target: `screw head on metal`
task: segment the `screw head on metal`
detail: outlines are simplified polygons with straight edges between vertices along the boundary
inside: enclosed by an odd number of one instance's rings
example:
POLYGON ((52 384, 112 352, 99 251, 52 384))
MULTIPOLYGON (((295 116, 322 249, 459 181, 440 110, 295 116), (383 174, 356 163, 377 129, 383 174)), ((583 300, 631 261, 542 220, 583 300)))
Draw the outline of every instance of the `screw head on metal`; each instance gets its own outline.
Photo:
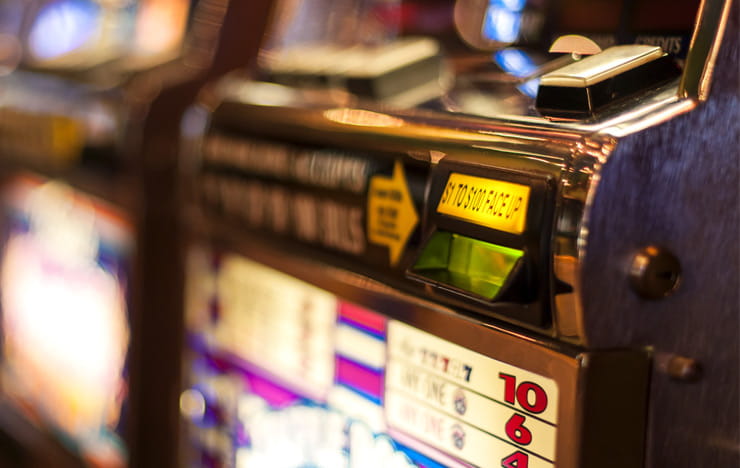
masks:
POLYGON ((630 268, 629 277, 631 288, 641 297, 648 299, 661 299, 673 293, 679 286, 682 272, 679 260, 668 250, 657 246, 648 246, 639 251, 633 258, 630 268))
POLYGON ((654 360, 657 368, 660 372, 665 374, 675 381, 690 382, 695 382, 701 379, 703 373, 703 369, 701 363, 695 359, 671 353, 659 352, 654 355, 654 360))

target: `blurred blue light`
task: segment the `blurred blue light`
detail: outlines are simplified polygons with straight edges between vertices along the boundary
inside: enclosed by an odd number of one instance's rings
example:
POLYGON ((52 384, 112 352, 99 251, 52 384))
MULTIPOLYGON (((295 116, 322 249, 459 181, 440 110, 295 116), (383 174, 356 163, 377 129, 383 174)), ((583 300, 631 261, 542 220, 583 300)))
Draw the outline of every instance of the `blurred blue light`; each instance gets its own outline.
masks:
POLYGON ((498 64, 501 69, 510 74, 517 77, 525 77, 530 75, 535 71, 537 67, 528 54, 519 49, 507 48, 499 51, 494 54, 494 61, 498 64))
POLYGON ((45 5, 37 15, 29 36, 29 46, 34 55, 39 59, 46 60, 55 58, 73 51, 81 47, 92 37, 97 26, 100 13, 100 7, 91 1, 83 0, 62 0, 45 5))
POLYGON ((491 40, 507 43, 513 42, 517 39, 521 25, 521 13, 515 12, 508 9, 495 6, 489 6, 486 13, 483 28, 483 33, 485 37, 491 40))
POLYGON ((517 86, 517 89, 524 94, 534 99, 537 96, 540 79, 536 78, 517 86))
POLYGON ((497 7, 517 12, 522 10, 526 4, 527 0, 490 0, 488 4, 492 7, 497 7))

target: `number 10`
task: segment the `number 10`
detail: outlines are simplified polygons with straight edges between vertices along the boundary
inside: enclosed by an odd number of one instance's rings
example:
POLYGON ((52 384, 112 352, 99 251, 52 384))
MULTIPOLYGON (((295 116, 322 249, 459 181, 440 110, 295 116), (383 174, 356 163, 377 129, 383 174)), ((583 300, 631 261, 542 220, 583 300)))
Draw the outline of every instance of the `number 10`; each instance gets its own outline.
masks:
POLYGON ((499 373, 499 378, 505 380, 504 399, 507 403, 512 404, 518 403, 523 408, 531 413, 538 414, 546 410, 548 403, 548 399, 547 394, 543 388, 535 383, 527 381, 517 384, 517 380, 516 376, 503 373, 499 373), (534 397, 532 402, 529 401, 531 396, 534 397))

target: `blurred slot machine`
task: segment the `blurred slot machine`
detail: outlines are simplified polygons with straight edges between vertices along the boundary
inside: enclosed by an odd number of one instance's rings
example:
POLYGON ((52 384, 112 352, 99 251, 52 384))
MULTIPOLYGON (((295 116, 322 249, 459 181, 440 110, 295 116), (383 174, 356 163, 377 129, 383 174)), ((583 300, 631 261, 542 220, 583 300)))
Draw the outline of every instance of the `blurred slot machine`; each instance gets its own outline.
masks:
POLYGON ((231 75, 212 84, 185 118, 195 131, 188 134, 186 223, 190 232, 186 271, 186 381, 180 402, 186 433, 187 467, 416 467, 565 468, 735 466, 739 462, 738 405, 738 119, 739 115, 737 1, 557 0, 318 0, 282 2, 260 56, 258 73, 231 75))
MULTIPOLYGON (((164 467, 177 465, 177 406, 181 336, 181 310, 176 178, 179 129, 182 114, 206 79, 235 66, 217 48, 226 28, 223 16, 237 8, 222 0, 68 0, 38 1, 0 0, 0 192, 2 241, 0 251, 0 376, 0 466, 164 467)), ((240 40, 244 52, 237 63, 247 64, 251 39, 255 53, 262 26, 253 20, 251 32, 230 36, 240 40)), ((253 2, 254 10, 266 9, 269 2, 253 2)))

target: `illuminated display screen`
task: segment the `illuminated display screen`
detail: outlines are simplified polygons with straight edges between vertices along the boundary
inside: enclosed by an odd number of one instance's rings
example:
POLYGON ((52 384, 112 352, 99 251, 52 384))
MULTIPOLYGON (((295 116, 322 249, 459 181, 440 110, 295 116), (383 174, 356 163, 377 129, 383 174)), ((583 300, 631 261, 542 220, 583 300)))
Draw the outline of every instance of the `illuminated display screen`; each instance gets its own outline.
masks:
POLYGON ((519 37, 522 24, 523 9, 526 4, 526 0, 491 0, 485 12, 485 16, 483 22, 483 34, 489 39, 503 43, 511 43, 516 41, 519 37))
POLYGON ((483 226, 515 234, 522 234, 526 226, 526 220, 531 189, 527 186, 498 180, 478 177, 453 172, 449 177, 437 208, 438 213, 444 214, 483 226))
POLYGON ((101 22, 102 10, 100 6, 92 2, 84 0, 72 0, 74 1, 54 2, 44 6, 39 12, 30 31, 28 40, 31 53, 39 60, 51 60, 80 49, 100 33, 98 29, 102 27, 101 22))
POLYGON ((501 362, 355 304, 289 276, 236 255, 214 257, 204 251, 193 251, 190 259, 187 318, 191 358, 188 389, 181 395, 181 411, 189 422, 189 447, 195 447, 189 466, 235 466, 239 468, 366 467, 418 468, 527 466, 541 468, 555 466, 559 386, 553 379, 501 362))
POLYGON ((186 29, 190 3, 186 0, 145 0, 126 2, 108 2, 92 0, 56 0, 42 4, 36 11, 30 13, 31 18, 30 25, 25 37, 27 57, 26 61, 38 67, 67 68, 85 68, 122 57, 137 58, 158 58, 164 60, 177 51, 182 43, 186 29))
POLYGON ((142 55, 155 56, 165 54, 175 51, 181 44, 185 34, 189 10, 190 2, 186 0, 144 0, 139 3, 135 21, 135 37, 133 55, 142 55))
POLYGON ((23 177, 6 186, 4 193, 6 238, 0 261, 0 297, 2 308, 2 391, 27 411, 30 419, 62 433, 85 458, 97 467, 120 467, 126 456, 120 437, 121 409, 127 394, 126 359, 130 335, 127 312, 127 268, 131 247, 131 236, 129 224, 108 208, 58 182, 49 182, 31 177, 23 177))

